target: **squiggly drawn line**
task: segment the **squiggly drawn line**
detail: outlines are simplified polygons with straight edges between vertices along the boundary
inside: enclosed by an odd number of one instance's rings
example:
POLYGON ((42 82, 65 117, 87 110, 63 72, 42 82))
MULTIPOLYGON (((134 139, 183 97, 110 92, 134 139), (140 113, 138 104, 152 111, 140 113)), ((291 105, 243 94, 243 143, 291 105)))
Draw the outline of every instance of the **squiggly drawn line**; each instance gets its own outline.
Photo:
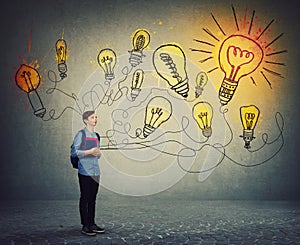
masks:
MULTIPOLYGON (((215 145, 206 144, 216 150, 222 154, 222 159, 217 162, 213 167, 207 169, 196 171, 185 169, 180 162, 179 158, 177 158, 177 162, 179 167, 186 172, 195 174, 195 173, 199 174, 207 172, 212 170, 219 166, 221 164, 225 157, 235 164, 242 167, 248 167, 246 168, 252 167, 256 167, 266 163, 267 162, 274 158, 281 150, 284 144, 283 132, 284 120, 280 112, 276 112, 275 117, 276 124, 278 128, 279 132, 279 134, 273 141, 269 142, 268 141, 268 137, 267 133, 263 134, 262 139, 264 143, 263 146, 262 146, 257 149, 253 151, 247 150, 252 153, 262 149, 263 147, 267 145, 271 145, 275 143, 281 138, 282 142, 278 150, 274 152, 271 156, 264 160, 254 164, 244 164, 237 161, 225 154, 225 147, 219 143, 219 147, 216 147, 216 143, 215 145), (281 125, 280 125, 278 117, 281 119, 281 125), (223 151, 219 150, 222 149, 223 151)), ((199 148, 202 149, 203 147, 199 148)))

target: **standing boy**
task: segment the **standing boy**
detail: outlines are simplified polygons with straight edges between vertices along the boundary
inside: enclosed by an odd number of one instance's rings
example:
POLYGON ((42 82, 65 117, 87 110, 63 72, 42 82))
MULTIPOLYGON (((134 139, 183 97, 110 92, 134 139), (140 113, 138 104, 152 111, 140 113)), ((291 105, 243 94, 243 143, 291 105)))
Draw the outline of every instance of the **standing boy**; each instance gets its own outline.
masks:
POLYGON ((98 139, 97 135, 94 130, 97 123, 97 116, 94 111, 87 111, 83 113, 82 118, 85 125, 84 131, 85 133, 85 141, 82 145, 82 133, 83 132, 79 131, 74 138, 74 142, 73 143, 75 147, 77 156, 79 157, 78 168, 78 173, 80 192, 79 210, 80 212, 81 223, 83 226, 81 231, 83 234, 91 236, 96 235, 96 233, 103 233, 106 231, 104 229, 97 226, 95 222, 95 218, 96 198, 98 191, 99 187, 100 175, 100 169, 98 163, 98 159, 101 154, 99 147, 100 147, 100 143, 98 139))

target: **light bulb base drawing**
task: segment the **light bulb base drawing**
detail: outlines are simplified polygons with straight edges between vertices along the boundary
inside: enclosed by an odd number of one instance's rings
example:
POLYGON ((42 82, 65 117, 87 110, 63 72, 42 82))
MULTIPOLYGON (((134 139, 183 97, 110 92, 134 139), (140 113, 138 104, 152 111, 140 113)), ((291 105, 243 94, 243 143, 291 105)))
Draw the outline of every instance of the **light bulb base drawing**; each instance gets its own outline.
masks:
POLYGON ((46 109, 45 108, 41 108, 39 109, 35 111, 34 110, 34 115, 38 117, 43 118, 46 112, 46 109))
POLYGON ((144 124, 143 133, 144 137, 146 138, 156 130, 156 128, 150 125, 146 124, 145 126, 144 124))
POLYGON ((206 127, 208 128, 204 128, 202 131, 203 136, 207 137, 208 138, 211 136, 212 132, 212 128, 211 127, 206 127))
POLYGON ((222 105, 226 105, 232 98, 238 85, 238 82, 229 80, 225 78, 223 81, 219 90, 219 96, 220 102, 222 105))
POLYGON ((251 148, 250 143, 255 137, 254 138, 254 133, 252 129, 244 129, 243 131, 243 135, 239 137, 242 137, 245 143, 244 147, 247 149, 251 148))
POLYGON ((177 84, 173 86, 171 86, 171 89, 175 91, 177 93, 185 98, 188 97, 189 86, 188 83, 188 79, 184 79, 186 80, 180 82, 177 84))
POLYGON ((41 100, 41 99, 36 90, 30 91, 32 92, 27 93, 28 99, 34 112, 34 115, 41 118, 45 115, 46 111, 41 100))
POLYGON ((61 79, 65 79, 63 78, 67 77, 67 73, 66 75, 67 69, 67 65, 65 63, 61 63, 59 64, 58 65, 58 70, 60 74, 61 79))
POLYGON ((114 73, 106 73, 105 76, 106 81, 110 81, 114 79, 115 78, 114 73))
POLYGON ((146 56, 144 55, 143 54, 141 50, 131 50, 133 51, 129 51, 130 55, 129 62, 133 68, 134 67, 135 67, 142 63, 142 57, 146 56))
POLYGON ((201 96, 204 89, 199 86, 196 86, 195 89, 195 97, 197 98, 201 96))
POLYGON ((135 88, 131 88, 131 97, 134 102, 135 100, 139 94, 141 90, 142 89, 135 88))

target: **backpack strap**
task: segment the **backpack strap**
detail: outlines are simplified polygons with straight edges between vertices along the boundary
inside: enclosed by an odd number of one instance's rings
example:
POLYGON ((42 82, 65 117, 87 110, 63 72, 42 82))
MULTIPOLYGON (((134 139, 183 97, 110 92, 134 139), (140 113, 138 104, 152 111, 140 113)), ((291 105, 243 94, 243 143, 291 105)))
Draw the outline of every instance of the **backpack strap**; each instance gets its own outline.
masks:
POLYGON ((100 135, 96 132, 95 132, 97 136, 98 140, 99 144, 100 142, 100 135))
POLYGON ((80 131, 82 134, 82 138, 80 146, 79 150, 80 149, 81 150, 85 144, 85 131, 86 130, 82 129, 80 131))

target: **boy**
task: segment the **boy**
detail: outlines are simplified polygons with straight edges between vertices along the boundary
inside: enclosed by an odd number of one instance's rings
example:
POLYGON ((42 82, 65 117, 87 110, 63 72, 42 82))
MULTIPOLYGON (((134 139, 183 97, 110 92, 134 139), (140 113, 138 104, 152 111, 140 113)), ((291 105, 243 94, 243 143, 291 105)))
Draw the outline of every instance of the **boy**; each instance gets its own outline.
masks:
POLYGON ((75 135, 74 140, 74 144, 76 151, 77 156, 79 157, 78 168, 78 175, 80 191, 80 196, 79 207, 81 222, 83 226, 81 231, 83 234, 91 236, 96 235, 96 233, 103 233, 106 231, 102 228, 98 227, 95 223, 95 216, 96 198, 98 191, 99 187, 100 173, 100 169, 98 163, 98 159, 101 154, 99 147, 100 147, 100 143, 96 134, 94 130, 97 123, 97 117, 94 111, 87 111, 83 113, 82 118, 85 125, 84 132, 85 130, 85 143, 81 149, 80 149, 82 138, 82 132, 80 131, 75 135))

